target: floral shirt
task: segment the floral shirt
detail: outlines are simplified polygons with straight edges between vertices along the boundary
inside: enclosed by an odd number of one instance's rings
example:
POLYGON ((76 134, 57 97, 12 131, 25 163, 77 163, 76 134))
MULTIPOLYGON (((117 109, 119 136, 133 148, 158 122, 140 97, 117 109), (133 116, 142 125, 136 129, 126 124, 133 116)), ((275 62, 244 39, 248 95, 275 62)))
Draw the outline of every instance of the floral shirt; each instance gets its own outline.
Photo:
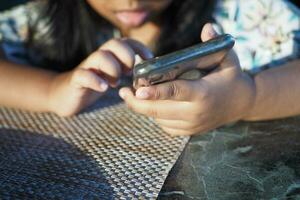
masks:
POLYGON ((215 13, 216 20, 222 32, 232 34, 236 39, 235 51, 237 52, 243 69, 254 73, 266 68, 280 65, 288 60, 299 58, 300 30, 300 11, 288 1, 284 0, 225 0, 220 1, 215 13))
MULTIPOLYGON (((299 57, 300 34, 300 11, 287 0, 220 0, 214 14, 216 25, 221 32, 232 34, 236 39, 235 50, 239 56, 242 68, 246 71, 254 73, 266 68, 280 65, 285 62, 299 57)), ((34 55, 30 55, 26 50, 25 46, 28 35, 28 28, 30 24, 36 22, 38 18, 38 13, 43 3, 41 2, 31 2, 0 14, 0 47, 8 59, 14 62, 26 64, 42 62, 34 55)), ((43 31, 47 30, 46 23, 42 20, 38 20, 40 33, 37 37, 43 35, 43 31)))

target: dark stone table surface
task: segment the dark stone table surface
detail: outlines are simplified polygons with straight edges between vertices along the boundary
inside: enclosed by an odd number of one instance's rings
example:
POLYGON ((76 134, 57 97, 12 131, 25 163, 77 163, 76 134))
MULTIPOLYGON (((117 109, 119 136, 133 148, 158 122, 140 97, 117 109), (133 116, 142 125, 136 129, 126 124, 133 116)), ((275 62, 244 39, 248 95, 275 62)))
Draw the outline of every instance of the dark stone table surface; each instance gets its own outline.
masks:
POLYGON ((178 199, 189 200, 195 199, 226 200, 268 199, 273 200, 286 199, 291 200, 300 198, 300 117, 267 122, 247 123, 239 123, 219 129, 210 133, 192 137, 185 150, 170 173, 159 195, 160 200, 170 199, 174 200, 178 199))

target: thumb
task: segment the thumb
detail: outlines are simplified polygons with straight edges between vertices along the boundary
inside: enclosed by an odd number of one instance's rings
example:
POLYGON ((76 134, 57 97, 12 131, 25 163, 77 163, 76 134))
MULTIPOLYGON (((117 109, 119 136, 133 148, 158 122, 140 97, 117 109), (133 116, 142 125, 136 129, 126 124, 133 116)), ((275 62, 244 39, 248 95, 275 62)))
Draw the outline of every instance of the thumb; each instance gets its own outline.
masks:
MULTIPOLYGON (((185 101, 191 101, 195 96, 195 88, 196 88, 193 82, 186 81, 182 80, 177 80, 175 81, 171 81, 155 85, 148 87, 143 87, 139 88, 136 92, 136 96, 138 99, 145 100, 164 100, 185 101)), ((196 91, 199 91, 198 87, 196 91)))
POLYGON ((201 38, 203 42, 205 42, 218 36, 218 34, 213 27, 211 23, 207 23, 203 28, 201 34, 201 38))
MULTIPOLYGON (((239 60, 236 54, 232 49, 227 56, 226 56, 224 60, 221 64, 220 67, 222 68, 235 67, 239 69, 240 71, 240 65, 239 60)), ((203 42, 205 42, 214 38, 218 36, 220 36, 219 35, 215 29, 214 29, 212 24, 210 23, 206 23, 208 24, 205 24, 202 30, 201 34, 201 38, 203 42)))

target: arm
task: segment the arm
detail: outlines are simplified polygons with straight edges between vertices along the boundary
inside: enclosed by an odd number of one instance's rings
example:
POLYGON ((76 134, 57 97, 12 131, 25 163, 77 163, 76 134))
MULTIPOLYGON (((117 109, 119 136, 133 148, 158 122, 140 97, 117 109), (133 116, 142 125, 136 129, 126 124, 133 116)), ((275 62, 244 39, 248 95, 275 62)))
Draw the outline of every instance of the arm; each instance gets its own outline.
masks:
MULTIPOLYGON (((168 133, 172 135, 189 135, 206 132, 222 125, 240 120, 260 120, 273 119, 300 114, 300 82, 298 75, 300 74, 299 61, 292 62, 282 67, 265 71, 258 74, 253 79, 241 70, 238 57, 232 51, 215 71, 209 74, 201 79, 192 81, 177 80, 147 87, 142 87, 137 90, 135 94, 129 88, 124 88, 120 90, 120 96, 123 98, 130 108, 137 112, 154 118, 161 127, 168 133)), ((211 25, 206 25, 203 30, 202 38, 204 42, 214 36, 207 33, 213 32, 211 25)))
POLYGON ((297 60, 284 65, 284 66, 263 71, 255 76, 254 78, 256 86, 256 97, 255 102, 253 108, 245 118, 244 116, 244 120, 252 120, 250 121, 264 120, 287 117, 289 116, 300 115, 300 60, 297 60))
POLYGON ((15 64, 2 60, 0 60, 0 105, 3 106, 18 108, 35 111, 49 111, 48 104, 48 100, 49 86, 55 75, 55 73, 27 66, 23 66, 15 64))
POLYGON ((220 66, 221 70, 211 74, 201 80, 193 81, 187 81, 179 80, 148 87, 139 88, 134 95, 130 90, 125 88, 120 91, 120 95, 133 110, 142 114, 155 118, 158 124, 168 133, 172 135, 193 135, 191 134, 206 132, 224 124, 240 120, 245 120, 254 121, 281 118, 300 114, 300 70, 299 61, 291 62, 285 66, 264 71, 258 74, 252 79, 238 69, 238 63, 234 61, 234 56, 229 56, 227 60, 220 66))
POLYGON ((103 93, 107 91, 109 85, 115 87, 118 80, 123 70, 129 71, 135 63, 135 54, 139 55, 144 59, 148 59, 152 57, 152 53, 144 46, 139 42, 129 39, 117 39, 110 40, 101 46, 98 50, 94 52, 73 70, 68 72, 58 74, 53 72, 28 66, 24 66, 5 61, 0 59, 0 106, 5 106, 41 112, 47 111, 54 112, 61 116, 70 116, 75 114, 95 102, 103 93))

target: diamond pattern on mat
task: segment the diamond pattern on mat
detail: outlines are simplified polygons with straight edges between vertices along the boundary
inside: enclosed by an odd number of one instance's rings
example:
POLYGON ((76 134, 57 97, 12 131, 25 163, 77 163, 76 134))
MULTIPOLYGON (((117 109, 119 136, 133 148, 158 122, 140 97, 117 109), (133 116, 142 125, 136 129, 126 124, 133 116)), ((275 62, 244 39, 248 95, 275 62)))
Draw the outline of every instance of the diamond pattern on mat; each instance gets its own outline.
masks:
POLYGON ((0 108, 0 199, 155 199, 158 194, 169 171, 177 159, 188 139, 184 137, 174 138, 168 136, 150 119, 133 113, 127 109, 125 105, 114 100, 106 99, 109 103, 104 108, 103 106, 71 118, 60 118, 52 114, 39 114, 16 110, 0 108))

